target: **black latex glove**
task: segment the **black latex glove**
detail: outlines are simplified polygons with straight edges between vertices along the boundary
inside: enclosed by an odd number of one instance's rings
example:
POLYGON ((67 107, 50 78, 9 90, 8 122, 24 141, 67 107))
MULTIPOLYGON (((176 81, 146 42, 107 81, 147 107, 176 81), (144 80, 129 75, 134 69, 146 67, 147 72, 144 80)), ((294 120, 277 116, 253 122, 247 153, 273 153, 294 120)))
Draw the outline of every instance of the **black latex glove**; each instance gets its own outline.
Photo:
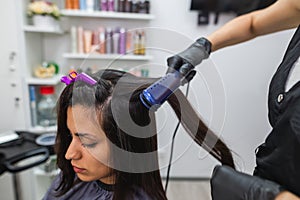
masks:
POLYGON ((213 172, 211 183, 211 192, 213 200, 274 200, 277 195, 283 190, 280 185, 270 181, 254 176, 235 171, 235 170, 227 166, 216 166, 213 172))
POLYGON ((204 38, 200 38, 185 50, 183 52, 179 53, 174 56, 168 58, 167 61, 169 68, 167 72, 171 72, 175 70, 179 71, 182 75, 182 76, 186 76, 188 72, 190 72, 194 67, 202 62, 202 60, 208 58, 210 54, 211 48, 211 44, 208 40, 204 38))

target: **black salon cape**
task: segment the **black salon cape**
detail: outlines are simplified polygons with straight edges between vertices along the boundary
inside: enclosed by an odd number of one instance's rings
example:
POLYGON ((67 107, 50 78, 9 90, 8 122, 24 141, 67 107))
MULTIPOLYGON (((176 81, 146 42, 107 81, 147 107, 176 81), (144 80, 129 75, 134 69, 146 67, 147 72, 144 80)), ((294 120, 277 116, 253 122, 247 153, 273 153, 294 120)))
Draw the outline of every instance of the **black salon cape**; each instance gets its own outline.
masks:
POLYGON ((286 189, 300 197, 300 84, 299 80, 289 91, 285 92, 285 87, 290 70, 299 57, 300 55, 300 26, 299 26, 289 45, 283 60, 272 79, 269 89, 269 97, 268 101, 269 111, 269 119, 270 123, 273 128, 271 132, 266 139, 264 144, 260 145, 257 150, 256 159, 257 165, 254 172, 254 175, 274 181, 281 185, 286 189))

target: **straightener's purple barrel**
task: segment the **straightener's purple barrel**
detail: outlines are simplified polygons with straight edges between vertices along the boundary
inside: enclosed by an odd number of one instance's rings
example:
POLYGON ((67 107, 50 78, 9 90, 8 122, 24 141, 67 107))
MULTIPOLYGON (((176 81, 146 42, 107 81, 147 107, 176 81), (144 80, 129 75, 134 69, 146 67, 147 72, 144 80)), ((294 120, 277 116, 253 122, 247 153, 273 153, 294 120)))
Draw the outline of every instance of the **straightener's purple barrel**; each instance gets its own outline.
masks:
POLYGON ((168 98, 174 91, 178 89, 181 84, 181 81, 182 77, 180 73, 176 71, 174 71, 174 72, 166 74, 166 75, 151 85, 140 94, 140 99, 143 104, 149 109, 152 109, 157 110, 168 98))

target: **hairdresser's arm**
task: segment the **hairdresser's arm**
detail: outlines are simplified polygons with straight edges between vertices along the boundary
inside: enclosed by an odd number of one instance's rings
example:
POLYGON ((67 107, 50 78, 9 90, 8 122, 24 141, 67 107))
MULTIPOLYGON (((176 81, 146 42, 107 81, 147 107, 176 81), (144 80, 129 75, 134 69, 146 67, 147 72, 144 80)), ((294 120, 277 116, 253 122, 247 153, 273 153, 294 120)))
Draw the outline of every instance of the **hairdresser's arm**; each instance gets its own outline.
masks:
POLYGON ((289 192, 283 192, 279 194, 275 199, 276 200, 300 200, 300 198, 294 195, 289 192))
POLYGON ((276 3, 264 9, 240 16, 232 20, 220 28, 206 38, 201 38, 194 42, 193 44, 183 51, 167 59, 168 65, 169 67, 167 72, 173 71, 175 69, 184 75, 205 59, 209 57, 211 51, 215 51, 222 48, 249 40, 257 36, 288 29, 296 27, 300 24, 300 0, 278 0, 276 3))
POLYGON ((249 40, 258 36, 292 28, 297 27, 300 23, 300 0, 278 0, 277 2, 270 6, 264 9, 257 11, 252 12, 248 14, 242 15, 232 20, 210 35, 206 38, 212 43, 212 51, 215 51, 224 47, 240 43, 249 40))

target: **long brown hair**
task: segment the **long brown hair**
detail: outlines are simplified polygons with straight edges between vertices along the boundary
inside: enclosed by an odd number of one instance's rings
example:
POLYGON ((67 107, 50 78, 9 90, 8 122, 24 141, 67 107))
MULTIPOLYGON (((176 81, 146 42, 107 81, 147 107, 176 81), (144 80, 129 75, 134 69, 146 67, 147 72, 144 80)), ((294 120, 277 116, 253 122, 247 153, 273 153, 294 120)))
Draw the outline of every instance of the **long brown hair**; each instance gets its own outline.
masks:
MULTIPOLYGON (((57 163, 62 172, 62 177, 61 182, 57 189, 58 191, 58 196, 63 195, 77 183, 70 161, 65 159, 65 154, 71 142, 70 133, 67 126, 67 110, 69 106, 80 105, 87 107, 95 107, 98 114, 98 120, 107 137, 113 145, 128 152, 139 153, 147 153, 156 152, 149 157, 138 163, 130 156, 120 159, 114 147, 111 147, 112 153, 113 172, 115 175, 115 187, 113 199, 117 200, 124 199, 130 199, 134 194, 136 188, 144 192, 152 199, 167 199, 162 184, 158 165, 156 125, 154 112, 146 108, 140 101, 139 96, 141 92, 157 79, 143 78, 137 77, 127 73, 115 70, 101 70, 91 76, 98 81, 96 85, 92 86, 79 81, 69 85, 65 88, 60 96, 57 107, 58 117, 58 129, 55 148, 57 155, 57 163), (123 168, 129 169, 132 165, 137 169, 145 169, 145 172, 140 171, 134 172, 119 170, 123 168), (131 119, 140 129, 132 128, 125 113, 129 113, 131 119)), ((202 147, 223 164, 234 167, 232 156, 230 151, 224 143, 204 124, 180 90, 177 90, 168 100, 168 101, 187 132, 194 140, 198 144, 202 147)))

